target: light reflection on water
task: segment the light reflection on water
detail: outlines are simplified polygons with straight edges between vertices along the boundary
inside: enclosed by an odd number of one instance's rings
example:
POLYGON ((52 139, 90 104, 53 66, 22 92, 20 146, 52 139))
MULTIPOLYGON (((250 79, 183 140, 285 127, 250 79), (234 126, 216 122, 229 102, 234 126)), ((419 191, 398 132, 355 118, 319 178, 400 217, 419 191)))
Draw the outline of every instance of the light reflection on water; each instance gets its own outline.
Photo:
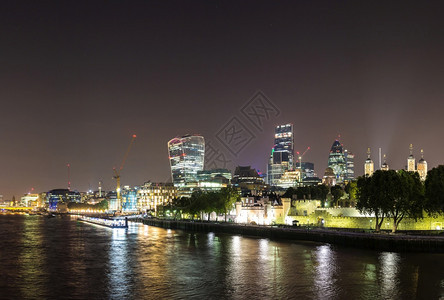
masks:
POLYGON ((335 252, 332 250, 330 245, 323 245, 317 247, 315 252, 316 262, 314 283, 315 291, 317 294, 317 298, 330 299, 335 295, 335 291, 337 287, 336 280, 336 274, 338 265, 336 261, 335 252))
POLYGON ((359 249, 338 247, 326 244, 280 241, 215 233, 199 233, 170 230, 131 223, 128 229, 113 229, 77 222, 68 218, 45 219, 37 216, 0 216, 0 269, 5 280, 0 281, 0 298, 23 299, 35 298, 54 299, 72 298, 81 299, 173 299, 194 298, 235 299, 295 299, 438 299, 444 296, 444 256, 440 254, 408 254, 368 251, 359 249))
POLYGON ((128 258, 127 231, 130 229, 121 229, 116 228, 111 230, 112 234, 111 245, 109 253, 109 258, 110 270, 108 275, 110 284, 110 294, 111 298, 118 299, 123 299, 130 295, 128 289, 130 285, 130 274, 131 270, 129 268, 128 258))
POLYGON ((379 255, 380 264, 380 268, 381 288, 381 295, 385 295, 391 299, 399 298, 398 293, 399 287, 399 283, 400 285, 398 274, 400 266, 400 255, 397 253, 388 252, 384 252, 379 255))

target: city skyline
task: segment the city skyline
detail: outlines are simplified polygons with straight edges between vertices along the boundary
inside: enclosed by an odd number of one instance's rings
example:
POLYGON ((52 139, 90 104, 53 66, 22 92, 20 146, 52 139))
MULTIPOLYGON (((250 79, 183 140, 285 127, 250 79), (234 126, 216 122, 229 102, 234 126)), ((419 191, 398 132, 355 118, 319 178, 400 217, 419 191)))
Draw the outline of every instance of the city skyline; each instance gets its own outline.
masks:
POLYGON ((332 141, 340 134, 340 140, 353 152, 356 176, 362 175, 367 147, 372 149, 372 158, 378 168, 377 149, 381 148, 391 169, 405 168, 410 143, 414 145, 414 155, 418 162, 421 148, 430 169, 444 162, 441 151, 444 145, 438 131, 444 124, 439 115, 444 107, 442 82, 444 67, 444 21, 439 13, 444 6, 441 2, 365 3, 352 2, 280 3, 261 1, 240 3, 115 3, 39 3, 7 2, 2 10, 0 28, 6 44, 0 50, 2 63, 0 96, 2 100, 0 193, 7 199, 18 198, 33 188, 37 192, 66 187, 68 180, 66 164, 70 164, 71 188, 82 191, 97 188, 99 180, 107 190, 115 188, 112 167, 118 167, 132 134, 138 135, 122 173, 122 184, 141 184, 146 181, 165 182, 171 178, 166 144, 172 137, 199 133, 236 165, 248 165, 265 172, 273 142, 274 126, 289 123, 294 123, 294 150, 301 152, 311 147, 304 160, 313 162, 319 177, 325 170, 332 141), (275 108, 275 113, 258 125, 248 118, 248 105, 259 90, 275 108), (221 130, 236 122, 249 130, 248 143, 242 148, 226 148, 221 141, 221 130))

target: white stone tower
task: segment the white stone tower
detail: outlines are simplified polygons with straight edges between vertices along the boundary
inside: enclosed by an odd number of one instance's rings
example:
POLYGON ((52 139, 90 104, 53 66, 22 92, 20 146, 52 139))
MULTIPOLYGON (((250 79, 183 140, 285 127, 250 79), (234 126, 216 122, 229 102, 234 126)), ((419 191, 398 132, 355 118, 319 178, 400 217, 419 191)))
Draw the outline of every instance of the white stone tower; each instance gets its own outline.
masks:
POLYGON ((368 156, 365 162, 364 168, 364 172, 365 176, 371 176, 373 174, 374 170, 374 164, 370 157, 371 151, 370 153, 370 148, 368 148, 367 153, 368 156))
POLYGON ((411 172, 415 172, 416 171, 415 164, 415 159, 413 155, 413 146, 411 143, 409 148, 410 150, 410 155, 408 156, 407 163, 407 171, 411 172))
POLYGON ((424 181, 425 181, 427 174, 427 163, 424 159, 423 149, 421 149, 421 158, 418 163, 417 166, 417 171, 419 174, 421 180, 424 181))
POLYGON ((383 159, 384 157, 384 161, 382 165, 381 166, 381 170, 386 171, 390 170, 389 169, 389 166, 386 161, 386 156, 384 153, 383 159))

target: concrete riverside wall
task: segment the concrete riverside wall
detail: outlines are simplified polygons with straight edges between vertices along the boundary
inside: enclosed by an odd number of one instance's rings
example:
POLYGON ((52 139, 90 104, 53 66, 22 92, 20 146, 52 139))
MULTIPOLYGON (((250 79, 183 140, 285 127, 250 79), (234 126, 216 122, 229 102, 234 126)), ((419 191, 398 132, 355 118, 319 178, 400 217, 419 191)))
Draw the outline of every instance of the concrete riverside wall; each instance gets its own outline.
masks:
POLYGON ((233 234, 239 234, 249 236, 257 236, 267 238, 309 241, 327 243, 385 251, 410 252, 444 252, 444 236, 426 236, 377 234, 360 232, 350 232, 321 229, 310 229, 307 227, 280 227, 242 225, 230 223, 219 223, 202 222, 180 221, 153 219, 144 219, 140 221, 147 225, 173 229, 202 232, 215 232, 233 234))

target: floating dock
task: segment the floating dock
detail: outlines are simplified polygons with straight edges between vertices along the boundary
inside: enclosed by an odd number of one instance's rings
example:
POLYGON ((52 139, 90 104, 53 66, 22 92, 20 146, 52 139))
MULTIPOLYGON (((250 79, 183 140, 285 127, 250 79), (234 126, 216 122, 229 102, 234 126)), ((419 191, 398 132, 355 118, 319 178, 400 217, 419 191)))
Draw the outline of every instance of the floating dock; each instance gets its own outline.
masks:
POLYGON ((109 219, 94 217, 82 217, 77 220, 82 221, 88 223, 99 225, 111 228, 128 228, 128 220, 127 218, 123 219, 109 219))

